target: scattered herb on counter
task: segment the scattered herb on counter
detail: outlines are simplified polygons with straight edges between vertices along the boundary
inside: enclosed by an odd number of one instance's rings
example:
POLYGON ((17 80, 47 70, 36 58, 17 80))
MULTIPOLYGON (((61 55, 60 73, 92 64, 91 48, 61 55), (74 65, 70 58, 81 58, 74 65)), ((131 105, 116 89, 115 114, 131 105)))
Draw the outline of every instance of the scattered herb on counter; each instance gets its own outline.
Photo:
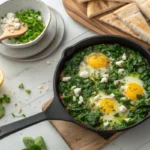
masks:
POLYGON ((2 118, 5 114, 5 107, 1 105, 0 106, 0 118, 2 118))
POLYGON ((24 84, 22 83, 18 86, 20 89, 24 89, 24 84))
POLYGON ((10 103, 10 97, 8 95, 4 94, 2 95, 4 96, 0 97, 0 104, 2 105, 4 103, 10 103))
MULTIPOLYGON (((17 87, 20 89, 24 89, 24 84, 22 83, 17 87)), ((27 94, 31 94, 31 90, 29 89, 27 89, 25 90, 27 94)))
POLYGON ((25 137, 24 136, 23 141, 24 144, 27 148, 32 146, 33 144, 34 146, 34 139, 31 137, 25 137))
POLYGON ((26 147, 26 148, 22 150, 47 150, 45 142, 42 136, 38 136, 38 138, 37 136, 35 140, 31 137, 25 137, 23 138, 23 142, 26 147))
POLYGON ((4 94, 2 95, 4 96, 0 97, 0 120, 5 114, 5 107, 2 105, 5 103, 10 103, 10 97, 8 95, 4 94))
POLYGON ((44 140, 42 136, 38 136, 35 140, 34 143, 42 148, 42 150, 46 150, 46 145, 44 140))
POLYGON ((23 115, 21 116, 26 118, 26 115, 25 114, 21 114, 23 115))
POLYGON ((24 90, 26 91, 26 93, 30 94, 31 92, 31 90, 29 89, 24 90))
POLYGON ((32 145, 31 147, 23 149, 24 150, 42 150, 39 146, 35 145, 32 145))
POLYGON ((22 117, 26 118, 26 115, 24 114, 19 115, 19 116, 14 114, 13 112, 12 115, 14 118, 17 117, 22 117))

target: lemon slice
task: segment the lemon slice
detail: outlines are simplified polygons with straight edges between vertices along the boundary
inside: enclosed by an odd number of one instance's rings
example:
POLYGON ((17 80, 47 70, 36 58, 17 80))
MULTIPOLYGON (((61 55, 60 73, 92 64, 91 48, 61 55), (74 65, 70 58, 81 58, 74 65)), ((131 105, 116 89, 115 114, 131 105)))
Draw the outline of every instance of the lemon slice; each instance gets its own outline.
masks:
POLYGON ((0 86, 2 86, 4 79, 4 74, 2 70, 0 68, 0 86))

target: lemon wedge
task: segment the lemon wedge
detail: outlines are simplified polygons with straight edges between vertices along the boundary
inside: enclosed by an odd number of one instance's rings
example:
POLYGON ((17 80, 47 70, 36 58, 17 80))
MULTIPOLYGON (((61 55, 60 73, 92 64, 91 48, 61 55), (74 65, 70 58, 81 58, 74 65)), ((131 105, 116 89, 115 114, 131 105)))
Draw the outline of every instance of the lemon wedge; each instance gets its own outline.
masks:
POLYGON ((2 70, 0 68, 0 85, 1 87, 4 81, 4 74, 2 70))

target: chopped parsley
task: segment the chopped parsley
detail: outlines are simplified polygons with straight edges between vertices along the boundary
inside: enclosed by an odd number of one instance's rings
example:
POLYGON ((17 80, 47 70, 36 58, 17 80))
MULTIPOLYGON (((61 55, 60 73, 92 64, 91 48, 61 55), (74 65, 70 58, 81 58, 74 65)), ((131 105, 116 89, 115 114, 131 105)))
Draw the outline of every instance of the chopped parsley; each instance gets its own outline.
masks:
POLYGON ((5 107, 1 105, 0 106, 0 118, 2 118, 5 114, 5 107))
POLYGON ((27 25, 28 29, 26 33, 25 34, 15 38, 14 37, 15 43, 21 44, 19 43, 27 43, 34 40, 41 34, 45 27, 43 21, 43 17, 42 19, 41 13, 40 11, 36 11, 31 9, 24 9, 26 10, 22 10, 15 13, 16 17, 19 18, 20 21, 27 25))
POLYGON ((4 96, 0 97, 0 105, 2 105, 4 103, 10 103, 10 97, 8 95, 4 94, 2 95, 4 96))
POLYGON ((4 94, 2 95, 4 96, 0 97, 0 120, 5 114, 5 107, 3 105, 4 103, 8 103, 6 104, 10 103, 10 97, 8 95, 4 94))
POLYGON ((13 112, 12 115, 14 118, 17 117, 22 117, 26 118, 26 115, 24 114, 19 115, 15 115, 13 112))
POLYGON ((27 94, 31 94, 31 90, 29 89, 27 89, 25 90, 27 94))
POLYGON ((24 84, 22 83, 18 86, 20 89, 24 89, 24 84))
POLYGON ((23 142, 26 147, 26 148, 22 150, 47 150, 46 145, 46 144, 43 137, 41 136, 39 136, 34 139, 31 137, 27 136, 23 138, 23 142))

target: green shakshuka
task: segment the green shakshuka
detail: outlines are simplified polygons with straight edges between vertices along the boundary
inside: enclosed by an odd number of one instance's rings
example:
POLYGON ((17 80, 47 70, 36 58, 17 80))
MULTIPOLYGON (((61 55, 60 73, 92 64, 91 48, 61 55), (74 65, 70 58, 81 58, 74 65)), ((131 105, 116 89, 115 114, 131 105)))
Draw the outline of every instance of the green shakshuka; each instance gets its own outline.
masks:
POLYGON ((150 67, 146 59, 138 52, 125 47, 123 47, 117 44, 111 45, 100 44, 100 45, 91 46, 83 50, 76 53, 70 60, 66 62, 62 73, 60 77, 59 90, 62 100, 63 105, 69 113, 71 115, 78 121, 83 123, 91 127, 99 129, 104 129, 108 130, 115 129, 121 129, 129 126, 136 123, 140 122, 147 114, 150 110, 148 107, 140 107, 143 106, 150 106, 150 67))

